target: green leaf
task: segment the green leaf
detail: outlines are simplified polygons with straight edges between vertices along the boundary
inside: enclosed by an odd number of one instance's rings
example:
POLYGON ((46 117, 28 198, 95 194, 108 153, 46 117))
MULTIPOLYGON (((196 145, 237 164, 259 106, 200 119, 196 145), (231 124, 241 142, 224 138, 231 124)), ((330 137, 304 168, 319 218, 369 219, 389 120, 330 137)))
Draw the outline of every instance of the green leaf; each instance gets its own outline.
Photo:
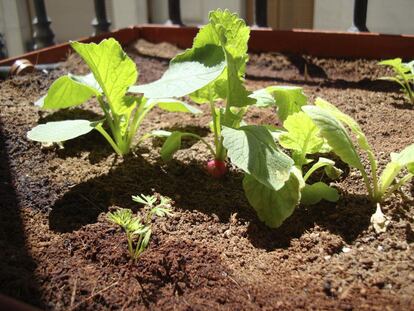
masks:
MULTIPOLYGON (((201 114, 202 112, 201 110, 182 101, 174 99, 168 98, 166 99, 159 99, 155 100, 159 108, 171 112, 183 112, 195 114, 201 114)), ((152 102, 151 98, 148 102, 152 102)))
POLYGON ((112 213, 110 211, 107 215, 108 219, 109 220, 114 223, 118 225, 124 229, 126 229, 128 225, 131 221, 132 217, 132 211, 129 209, 119 209, 112 213))
POLYGON ((403 166, 406 166, 411 163, 414 163, 414 144, 411 144, 405 148, 399 153, 391 153, 391 161, 394 162, 398 163, 403 166))
POLYGON ((45 143, 49 143, 60 142, 72 139, 82 135, 86 134, 94 129, 96 122, 92 122, 87 120, 64 120, 66 121, 49 122, 45 124, 41 124, 37 126, 30 130, 27 134, 28 139, 36 141, 45 143))
POLYGON ((140 235, 146 232, 147 230, 147 229, 142 223, 140 218, 138 217, 133 217, 129 223, 128 224, 126 228, 125 228, 127 232, 131 232, 134 235, 140 235))
POLYGON ((344 123, 349 127, 356 137, 358 144, 360 148, 366 151, 372 151, 372 149, 368 142, 366 137, 359 125, 353 118, 347 115, 342 112, 336 107, 328 102, 318 97, 315 101, 315 105, 328 111, 336 118, 340 121, 344 123))
POLYGON ((265 186, 276 191, 282 188, 285 183, 289 178, 293 162, 290 158, 279 149, 275 143, 271 134, 265 127, 261 126, 250 125, 241 127, 238 129, 223 127, 222 134, 224 138, 223 145, 228 151, 228 155, 232 163, 261 183, 265 186))
POLYGON ((316 163, 308 170, 304 177, 304 181, 306 182, 313 172, 320 168, 325 167, 334 167, 335 163, 335 162, 331 160, 326 158, 320 157, 316 163))
POLYGON ((147 230, 141 243, 140 249, 141 251, 145 250, 148 246, 152 232, 150 228, 148 226, 148 230, 147 230))
POLYGON ((38 100, 35 104, 43 109, 61 109, 79 105, 90 99, 91 97, 100 95, 99 89, 87 84, 88 76, 76 76, 69 74, 59 78, 55 81, 53 83, 49 89, 47 95, 38 100))
POLYGON ((160 206, 156 207, 151 210, 151 214, 153 214, 159 217, 163 217, 172 215, 171 209, 167 208, 159 207, 160 206))
POLYGON ((414 174, 414 163, 411 163, 407 165, 407 170, 412 174, 414 174))
POLYGON ((226 65, 223 52, 221 48, 215 45, 208 44, 200 47, 194 47, 175 57, 171 62, 169 67, 160 79, 151 83, 143 85, 133 86, 129 88, 129 92, 138 93, 144 93, 144 97, 151 98, 181 97, 196 91, 202 88, 220 76, 226 65))
POLYGON ((276 191, 267 187, 250 175, 246 174, 243 180, 243 187, 247 198, 251 206, 255 209, 260 220, 264 222, 268 226, 274 228, 279 227, 283 222, 286 219, 291 215, 298 204, 301 196, 301 189, 303 186, 303 181, 301 181, 300 173, 299 174, 291 172, 289 179, 285 183, 282 188, 276 191))
POLYGON ((380 192, 385 193, 388 188, 393 182, 403 168, 406 167, 411 173, 414 165, 414 144, 412 144, 403 149, 400 153, 391 153, 391 162, 388 163, 381 175, 379 180, 380 186, 380 192))
POLYGON ((274 98, 275 104, 278 108, 278 115, 279 119, 283 122, 293 113, 301 111, 301 107, 307 103, 307 97, 305 96, 301 87, 291 86, 271 86, 264 89, 274 98))
POLYGON ((281 146, 287 149, 294 150, 300 153, 303 158, 308 154, 312 154, 320 152, 320 150, 324 143, 324 139, 319 136, 319 131, 318 127, 314 124, 311 118, 303 112, 297 112, 290 115, 285 121, 283 125, 287 132, 288 133, 281 134, 279 138, 279 142, 281 146))
POLYGON ((306 184, 301 193, 301 203, 307 205, 312 205, 324 200, 331 202, 337 202, 339 199, 339 195, 338 191, 334 188, 332 188, 326 184, 322 182, 317 182, 311 185, 306 184))
POLYGON ((123 98, 128 88, 136 82, 138 75, 135 63, 127 56, 118 42, 112 38, 102 40, 99 44, 91 43, 87 44, 76 42, 71 43, 72 48, 80 55, 90 68, 97 82, 99 83, 108 102, 112 112, 119 115, 124 108, 123 105, 124 103, 123 98))
POLYGON ((324 167, 325 174, 332 180, 336 180, 337 179, 343 174, 343 170, 334 166, 335 165, 328 165, 324 167))
POLYGON ((316 106, 303 106, 302 109, 310 117, 320 130, 322 136, 326 139, 333 150, 340 158, 344 162, 362 171, 364 170, 358 153, 347 131, 340 121, 329 111, 316 106))
POLYGON ((173 156, 173 154, 181 148, 181 142, 182 136, 186 134, 185 133, 177 131, 175 131, 171 133, 171 134, 166 140, 163 145, 160 152, 162 159, 167 162, 171 160, 173 156))
POLYGON ((400 67, 402 63, 402 59, 400 58, 396 58, 392 59, 384 60, 378 63, 380 65, 385 65, 395 67, 400 67))
POLYGON ((264 107, 270 107, 275 106, 276 102, 273 96, 265 89, 260 89, 253 92, 253 93, 248 96, 256 100, 255 106, 263 108, 264 107))
POLYGON ((141 196, 139 195, 131 196, 131 197, 133 201, 141 204, 146 205, 148 204, 148 199, 147 201, 146 197, 141 194, 141 196))
MULTIPOLYGON (((403 63, 401 58, 396 58, 394 59, 390 59, 382 61, 378 63, 380 65, 391 66, 396 74, 397 74, 398 78, 401 78, 403 74, 407 74, 413 71, 411 69, 412 65, 412 62, 408 63, 403 63)), ((389 77, 384 77, 387 78, 391 78, 389 77)))
POLYGON ((122 99, 122 105, 119 106, 118 114, 120 115, 119 121, 119 127, 121 135, 125 135, 127 133, 131 115, 138 102, 141 98, 138 98, 130 96, 124 96, 122 99))
POLYGON ((209 44, 220 46, 225 54, 226 68, 222 74, 213 82, 195 93, 191 94, 191 98, 198 103, 206 102, 220 98, 227 99, 227 107, 233 106, 242 107, 248 105, 253 104, 254 100, 248 97, 251 94, 243 86, 246 63, 248 59, 247 50, 247 43, 250 35, 250 31, 243 20, 236 15, 227 10, 219 10, 210 12, 209 17, 210 23, 202 28, 193 43, 193 48, 209 44))

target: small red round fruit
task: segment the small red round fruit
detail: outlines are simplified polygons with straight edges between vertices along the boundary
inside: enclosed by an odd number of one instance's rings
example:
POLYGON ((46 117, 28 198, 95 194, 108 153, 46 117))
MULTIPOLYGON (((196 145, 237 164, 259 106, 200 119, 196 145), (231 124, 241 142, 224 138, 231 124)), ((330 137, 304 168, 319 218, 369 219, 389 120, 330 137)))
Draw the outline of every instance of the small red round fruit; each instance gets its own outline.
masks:
POLYGON ((227 172, 228 170, 225 161, 215 159, 213 160, 208 161, 206 169, 209 174, 213 177, 216 178, 220 178, 224 176, 227 172))

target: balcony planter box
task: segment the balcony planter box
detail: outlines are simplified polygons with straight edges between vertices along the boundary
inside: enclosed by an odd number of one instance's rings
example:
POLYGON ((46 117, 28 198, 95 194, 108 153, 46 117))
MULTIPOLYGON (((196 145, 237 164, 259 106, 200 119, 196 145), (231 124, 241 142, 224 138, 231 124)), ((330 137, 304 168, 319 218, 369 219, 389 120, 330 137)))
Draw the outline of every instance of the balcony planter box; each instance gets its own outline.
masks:
MULTIPOLYGON (((384 212, 393 219, 386 233, 377 236, 368 223, 374 207, 367 200, 359 175, 353 169, 335 184, 342 196, 338 203, 322 203, 309 207, 301 207, 279 228, 271 231, 262 224, 244 197, 240 173, 235 169, 223 180, 213 180, 205 174, 201 163, 209 157, 202 145, 189 141, 171 164, 163 164, 159 157, 160 141, 147 141, 131 155, 122 159, 116 156, 97 132, 65 143, 65 149, 44 149, 26 139, 25 133, 39 121, 56 120, 68 115, 97 115, 92 105, 86 104, 85 110, 75 109, 51 114, 40 112, 32 104, 50 85, 57 73, 46 74, 34 73, 0 82, 0 276, 0 292, 43 309, 57 310, 216 309, 254 310, 259 309, 413 309, 413 224, 414 212, 407 202, 396 196, 384 203, 384 212), (136 264, 128 260, 124 235, 106 221, 106 212, 114 207, 137 208, 130 199, 130 195, 155 192, 174 199, 174 216, 157 222, 149 249, 136 264)), ((322 32, 302 30, 282 31, 254 29, 251 34, 250 51, 271 54, 252 55, 247 78, 248 87, 254 89, 273 84, 290 84, 302 86, 311 103, 316 96, 324 97, 355 118, 361 124, 383 165, 392 151, 397 151, 414 141, 414 110, 394 85, 377 81, 372 71, 352 79, 337 74, 313 75, 326 62, 333 72, 351 64, 361 66, 362 70, 376 70, 375 62, 345 60, 354 58, 377 59, 400 57, 414 60, 414 36, 322 32), (301 54, 332 59, 315 62, 315 72, 310 67, 309 78, 294 67, 296 57, 301 54), (278 69, 272 67, 278 60, 294 60, 278 69), (283 51, 287 57, 272 54, 283 51)), ((139 38, 153 43, 168 42, 181 48, 190 47, 197 28, 144 25, 120 30, 81 41, 94 43, 112 35, 125 46, 130 46, 139 38)), ((153 111, 144 125, 144 130, 187 127, 208 138, 208 107, 200 106, 206 113, 201 118, 153 111)), ((17 58, 26 58, 36 64, 64 62, 70 50, 67 43, 0 61, 0 66, 11 65, 17 58)), ((169 61, 134 54, 140 73, 140 81, 155 79, 164 71, 169 61)), ((279 124, 274 111, 253 109, 247 116, 248 122, 279 124)), ((9 308, 16 302, 0 297, 1 308, 9 308)), ((414 189, 411 183, 404 191, 411 197, 414 189)), ((74 64, 68 64, 71 69, 79 70, 74 64)))

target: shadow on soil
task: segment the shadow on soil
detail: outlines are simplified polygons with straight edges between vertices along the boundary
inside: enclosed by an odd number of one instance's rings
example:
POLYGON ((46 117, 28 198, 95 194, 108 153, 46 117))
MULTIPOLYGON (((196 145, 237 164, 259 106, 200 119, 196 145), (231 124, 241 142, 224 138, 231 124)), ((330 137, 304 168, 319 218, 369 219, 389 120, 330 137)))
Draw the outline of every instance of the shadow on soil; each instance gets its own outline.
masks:
MULTIPOLYGON (((309 80, 302 79, 286 78, 274 76, 274 77, 271 76, 251 74, 247 73, 246 78, 253 81, 269 81, 278 82, 284 84, 289 84, 302 86, 305 85, 314 86, 318 86, 326 88, 347 89, 353 89, 368 90, 376 92, 380 92, 391 93, 399 92, 399 88, 397 84, 389 81, 381 80, 372 80, 367 78, 357 81, 349 81, 342 79, 333 79, 321 77, 317 75, 311 76, 309 80)), ((401 108, 401 105, 397 105, 396 108, 401 108)))
MULTIPOLYGON (((39 284, 35 281, 34 272, 36 265, 26 248, 26 239, 20 214, 19 200, 13 185, 12 174, 10 168, 10 164, 7 152, 7 144, 2 133, 2 125, 0 121, 0 215, 0 291, 1 293, 19 300, 23 300, 28 303, 43 308, 39 286, 39 284)), ((0 309, 7 306, 0 306, 0 309)))
POLYGON ((249 238, 256 247, 267 249, 289 246, 291 238, 301 237, 303 232, 311 228, 316 224, 340 236, 347 242, 351 242, 364 230, 369 226, 369 220, 373 210, 366 198, 344 194, 339 204, 324 203, 310 207, 300 207, 279 229, 270 229, 258 220, 255 212, 249 205, 245 198, 242 186, 242 174, 230 174, 222 180, 214 180, 204 172, 202 163, 192 162, 187 164, 177 161, 172 161, 167 165, 158 160, 154 162, 148 162, 144 157, 131 155, 125 157, 122 162, 115 167, 107 174, 87 181, 73 187, 55 203, 49 215, 49 221, 50 229, 59 232, 69 232, 78 229, 87 224, 94 223, 100 213, 108 211, 109 207, 115 206, 134 209, 139 208, 131 199, 131 195, 143 193, 148 194, 156 192, 169 197, 175 201, 174 206, 179 209, 196 210, 209 215, 216 214, 222 223, 228 222, 232 214, 237 213, 237 217, 240 221, 249 223, 248 232, 249 238))
POLYGON ((245 219, 255 219, 254 215, 244 198, 243 191, 241 187, 241 176, 229 176, 219 181, 210 178, 204 171, 201 163, 192 162, 185 165, 178 161, 171 161, 167 166, 160 160, 152 164, 142 157, 130 155, 123 158, 123 162, 115 167, 106 175, 91 179, 72 188, 55 203, 49 216, 50 228, 55 231, 64 232, 76 230, 84 225, 95 222, 100 213, 106 211, 112 206, 116 206, 135 209, 140 207, 131 200, 131 195, 140 194, 150 194, 156 192, 174 199, 176 208, 191 210, 195 209, 207 214, 216 214, 222 222, 227 222, 232 214, 236 212, 245 219))
POLYGON ((295 211, 292 216, 285 221, 282 226, 276 229, 270 229, 260 223, 251 223, 248 229, 248 234, 253 244, 257 247, 269 250, 276 248, 289 246, 292 238, 298 238, 307 230, 311 229, 316 225, 334 234, 339 236, 347 243, 351 243, 360 235, 362 231, 366 230, 370 224, 370 218, 375 209, 368 200, 366 196, 352 195, 344 193, 337 204, 326 202, 311 206, 299 206, 295 211))
MULTIPOLYGON (((414 105, 412 104, 404 97, 403 102, 404 103, 391 103, 392 106, 397 109, 406 110, 414 110, 414 105)), ((398 97, 394 99, 400 99, 400 97, 398 97)))

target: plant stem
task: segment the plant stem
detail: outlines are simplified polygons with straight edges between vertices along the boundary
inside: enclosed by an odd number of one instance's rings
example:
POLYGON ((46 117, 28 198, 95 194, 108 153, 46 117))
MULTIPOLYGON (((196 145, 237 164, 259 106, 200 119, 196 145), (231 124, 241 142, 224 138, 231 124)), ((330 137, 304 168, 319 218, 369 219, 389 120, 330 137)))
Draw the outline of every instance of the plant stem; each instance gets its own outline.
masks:
POLYGON ((156 104, 157 103, 153 103, 147 106, 145 106, 146 103, 142 97, 141 97, 132 122, 131 125, 130 129, 128 133, 128 140, 127 138, 128 145, 131 145, 132 141, 135 136, 136 132, 146 115, 156 104))
POLYGON ((137 260, 141 253, 141 245, 144 235, 145 234, 141 234, 137 243, 135 253, 134 255, 134 259, 137 260))
POLYGON ((97 99, 99 104, 101 108, 104 112, 106 119, 110 127, 112 132, 114 131, 114 127, 113 120, 111 116, 109 111, 108 110, 105 105, 105 103, 102 96, 98 96, 97 99))
POLYGON ((370 183, 370 181, 366 172, 364 168, 363 168, 361 169, 360 170, 361 174, 363 178, 365 186, 366 186, 370 199, 375 201, 375 198, 374 198, 372 189, 370 183))
POLYGON ((128 233, 127 233, 128 249, 130 256, 132 257, 134 256, 134 252, 132 242, 132 238, 130 234, 128 233))
POLYGON ((215 158, 217 158, 216 156, 216 152, 214 150, 207 141, 200 136, 196 134, 190 133, 185 133, 186 136, 193 137, 198 139, 205 144, 211 153, 215 158))
POLYGON ((119 155, 123 155, 129 152, 129 144, 126 144, 121 135, 121 132, 119 128, 117 128, 117 124, 119 124, 119 120, 117 119, 114 120, 111 115, 107 108, 102 96, 98 96, 97 99, 100 106, 104 112, 106 120, 108 123, 115 141, 109 136, 108 133, 102 129, 105 133, 101 132, 100 130, 101 133, 108 141, 114 149, 119 155), (116 145, 116 148, 113 146, 116 145))
POLYGON ((102 124, 99 124, 94 128, 99 131, 109 143, 115 151, 118 154, 122 156, 124 153, 118 146, 114 141, 110 135, 103 129, 102 124))
MULTIPOLYGON (((212 100, 210 95, 209 98, 210 96, 209 100, 211 113, 213 120, 213 125, 214 139, 214 143, 216 147, 216 152, 218 147, 219 136, 217 122, 217 116, 216 114, 214 102, 212 100)), ((219 125, 220 127, 222 126, 220 125, 219 125)), ((210 94, 210 89, 209 92, 210 94)))
POLYGON ((375 202, 378 202, 380 199, 380 197, 377 173, 377 162, 375 158, 374 154, 371 149, 368 149, 367 152, 369 160, 371 167, 371 174, 373 186, 373 198, 375 202))

